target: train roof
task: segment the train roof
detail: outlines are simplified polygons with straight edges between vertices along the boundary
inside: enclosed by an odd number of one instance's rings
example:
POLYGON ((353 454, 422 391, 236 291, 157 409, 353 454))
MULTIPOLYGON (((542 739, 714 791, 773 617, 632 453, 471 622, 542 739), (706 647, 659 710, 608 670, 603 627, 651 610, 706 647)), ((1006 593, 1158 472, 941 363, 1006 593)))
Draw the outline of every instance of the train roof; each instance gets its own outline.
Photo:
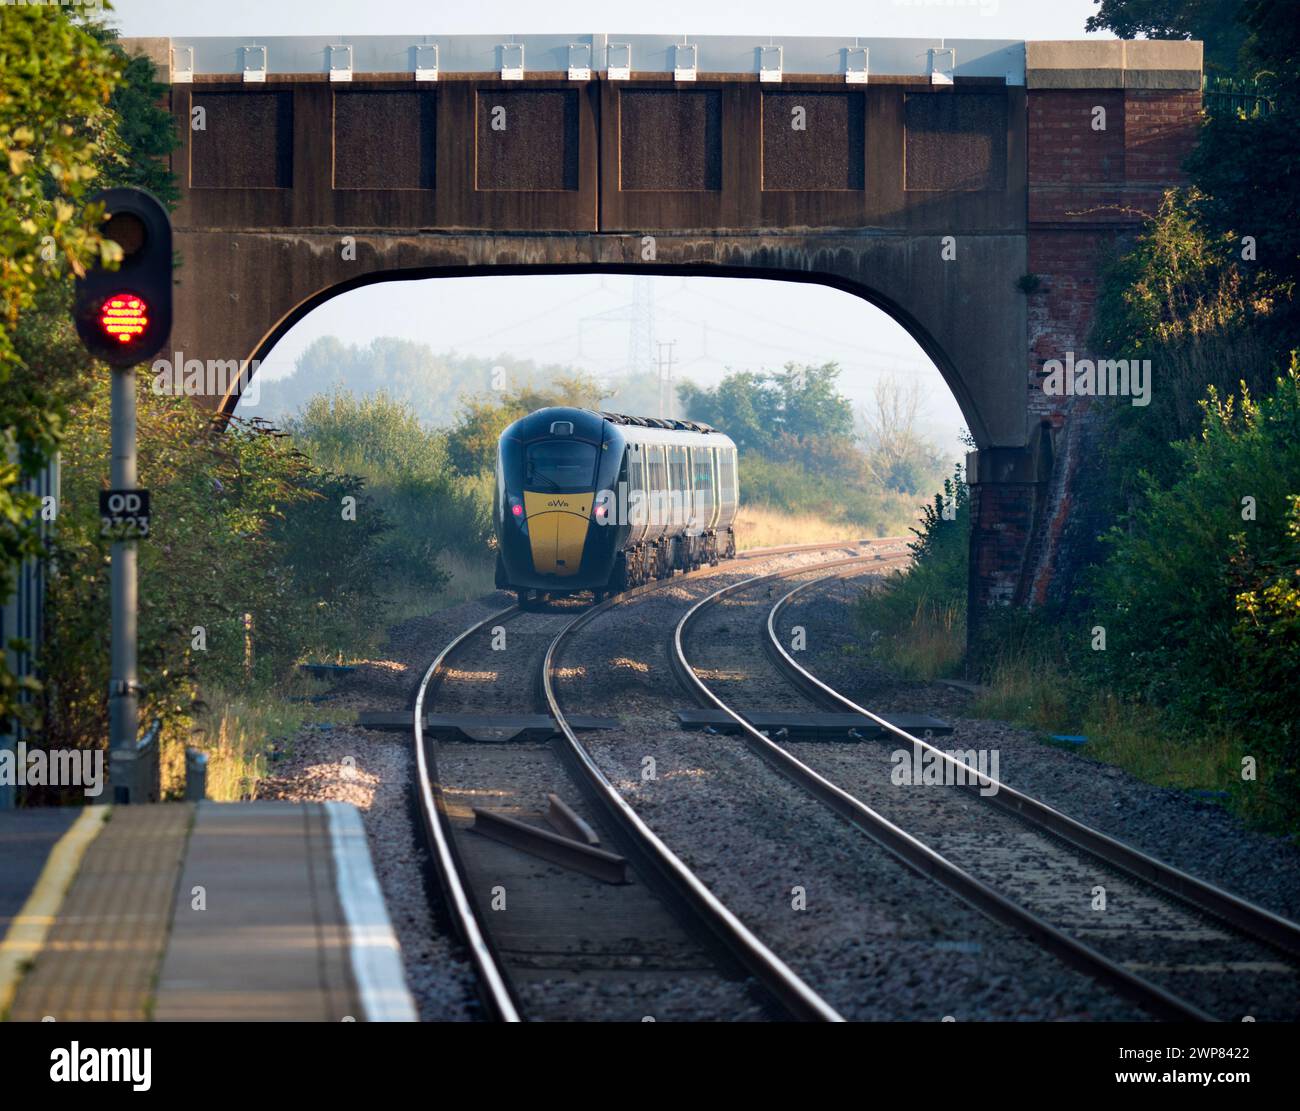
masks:
POLYGON ((521 417, 506 429, 502 436, 529 439, 550 434, 550 426, 557 421, 572 421, 574 433, 580 437, 599 440, 601 436, 599 429, 604 424, 615 425, 623 439, 630 443, 692 444, 707 436, 710 445, 735 446, 728 436, 707 424, 690 420, 635 416, 573 407, 560 406, 540 409, 521 417))
POLYGON ((603 411, 598 411, 598 415, 610 423, 621 425, 668 430, 707 433, 715 433, 719 431, 706 423, 682 419, 634 416, 603 411))

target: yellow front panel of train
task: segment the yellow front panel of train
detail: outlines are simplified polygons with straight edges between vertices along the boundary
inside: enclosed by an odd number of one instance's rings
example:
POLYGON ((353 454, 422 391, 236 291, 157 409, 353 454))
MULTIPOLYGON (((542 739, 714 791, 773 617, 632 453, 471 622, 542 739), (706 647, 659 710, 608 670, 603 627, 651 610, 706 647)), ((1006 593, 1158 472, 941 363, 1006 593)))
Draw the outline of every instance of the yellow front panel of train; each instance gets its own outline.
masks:
POLYGON ((567 494, 525 491, 523 496, 534 569, 539 573, 573 576, 579 572, 589 521, 594 492, 567 494))

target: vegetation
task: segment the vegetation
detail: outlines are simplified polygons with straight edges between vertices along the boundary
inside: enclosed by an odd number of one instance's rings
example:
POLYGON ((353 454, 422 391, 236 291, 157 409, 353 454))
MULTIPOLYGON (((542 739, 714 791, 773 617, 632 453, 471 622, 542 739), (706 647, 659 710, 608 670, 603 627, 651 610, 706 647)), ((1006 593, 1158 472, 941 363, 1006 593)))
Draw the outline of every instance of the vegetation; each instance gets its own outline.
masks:
MULTIPOLYGON (((39 663, 44 681, 24 709, 29 724, 48 746, 101 746, 108 673, 108 551, 99 534, 97 500, 109 459, 109 373, 89 359, 74 335, 69 316, 74 275, 98 259, 111 265, 118 249, 95 236, 98 211, 78 208, 90 189, 124 184, 146 187, 168 203, 178 195, 162 158, 177 141, 147 61, 126 59, 109 29, 78 21, 66 8, 0 8, 0 141, 10 170, 0 194, 0 223, 4 320, 0 341, 0 410, 13 449, 0 476, 3 590, 12 588, 15 557, 26 554, 48 557, 47 637, 39 663), (63 474, 52 551, 36 543, 35 505, 18 484, 38 470, 58 448, 63 474)), ((138 396, 140 480, 155 496, 154 534, 141 549, 140 659, 143 721, 158 717, 165 723, 164 763, 174 778, 191 731, 224 711, 208 702, 226 689, 243 688, 246 699, 280 703, 298 658, 337 651, 374 626, 377 550, 389 528, 357 477, 327 472, 266 428, 237 421, 223 432, 190 403, 155 396, 142 386, 138 396), (341 525, 340 505, 355 497, 355 520, 341 525)), ((5 671, 0 687, 1 711, 13 715, 18 686, 5 671)))
MULTIPOLYGON (((1101 509, 1109 522, 1081 588, 1057 611, 993 613, 990 640, 1002 645, 977 676, 988 685, 974 712, 1018 721, 1046 732, 1084 733, 1090 753, 1163 785, 1226 791, 1236 811, 1275 830, 1300 831, 1300 735, 1293 696, 1300 678, 1300 366, 1295 357, 1300 240, 1293 220, 1300 198, 1295 136, 1300 110, 1300 32, 1287 5, 1268 0, 1149 1, 1103 0, 1088 28, 1173 37, 1204 37, 1214 65, 1265 81, 1272 102, 1269 114, 1220 114, 1208 121, 1190 163, 1192 186, 1169 192, 1144 232, 1106 265, 1090 347, 1152 359, 1157 378, 1150 407, 1114 406, 1103 411, 1106 452, 1087 483, 1107 494, 1101 509)), ((918 635, 903 618, 911 606, 922 615, 943 584, 964 593, 966 566, 943 547, 944 524, 928 514, 912 573, 861 603, 862 618, 914 672, 918 635)))
MULTIPOLYGON (((101 170, 117 147, 116 119, 108 103, 124 66, 120 57, 59 8, 0 6, 0 159, 5 171, 0 177, 0 425, 8 445, 0 466, 0 597, 11 595, 19 561, 40 553, 38 500, 22 487, 48 463, 63 434, 66 401, 76 388, 63 365, 34 372, 39 365, 17 333, 41 307, 56 302, 75 274, 97 261, 117 262, 121 249, 96 233, 100 214, 82 203, 106 179, 101 170)), ((21 714, 19 682, 0 659, 0 719, 21 714)))
MULTIPOLYGON (((321 472, 283 437, 239 421, 222 431, 187 399, 158 398, 142 388, 138 400, 140 476, 159 507, 150 540, 139 545, 142 716, 184 726, 208 686, 270 685, 280 681, 306 652, 328 653, 352 642, 355 628, 369 628, 380 585, 372 569, 387 525, 356 478, 321 472), (342 519, 345 497, 356 497, 355 521, 342 519)), ((109 603, 107 543, 99 534, 97 497, 109 444, 109 385, 101 375, 69 411, 69 435, 63 447, 63 497, 51 579, 44 667, 49 676, 43 733, 51 745, 90 746, 99 742, 108 676, 109 603)))
POLYGON ((862 439, 856 434, 853 407, 836 389, 840 368, 833 361, 816 367, 791 363, 775 373, 744 371, 730 373, 715 387, 705 389, 687 381, 677 389, 687 417, 722 428, 737 444, 741 454, 742 502, 790 514, 815 516, 851 529, 883 536, 903 531, 915 518, 917 493, 933 480, 939 464, 937 454, 915 432, 916 403, 894 389, 877 396, 877 408, 862 439))
POLYGON ((564 405, 597 409, 601 390, 595 380, 580 373, 559 377, 545 386, 528 385, 479 395, 466 401, 455 425, 449 432, 447 443, 448 457, 458 473, 464 476, 482 475, 494 471, 498 443, 502 432, 514 421, 539 408, 564 405))
POLYGON ((834 521, 812 514, 796 514, 774 510, 748 500, 742 500, 734 527, 738 550, 822 542, 845 541, 861 539, 860 531, 842 521, 834 521))
POLYGON ((1108 690, 1123 701, 1159 708, 1168 728, 1191 737, 1208 726, 1235 739, 1240 756, 1255 758, 1261 796, 1252 807, 1282 822, 1300 826, 1300 729, 1295 716, 1294 686, 1300 677, 1300 364, 1294 362, 1270 395, 1256 401, 1246 389, 1224 400, 1211 388, 1201 436, 1179 444, 1180 474, 1170 485, 1146 477, 1135 507, 1106 537, 1107 557, 1097 572, 1094 588, 1096 626, 1106 629, 1105 651, 1088 652, 1079 668, 1091 688, 1108 690))
POLYGON ((298 357, 292 375, 259 383, 260 393, 256 406, 244 401, 241 414, 264 417, 277 423, 293 417, 320 395, 347 390, 360 397, 383 393, 395 402, 409 407, 417 420, 428 428, 446 428, 455 422, 459 407, 473 396, 495 394, 532 385, 545 387, 572 374, 566 366, 540 365, 503 354, 493 359, 447 352, 434 352, 428 345, 395 337, 378 337, 365 344, 348 344, 331 335, 314 340, 298 357))
MULTIPOLYGON (((490 532, 490 488, 481 483, 479 489, 456 478, 450 463, 446 435, 424 428, 410 408, 381 393, 361 399, 347 391, 314 397, 298 416, 287 422, 284 428, 321 469, 363 481, 370 501, 386 531, 377 538, 375 574, 427 596, 443 589, 451 578, 442 562, 447 553, 485 560, 490 532)), ((330 575, 334 556, 329 537, 322 536, 311 563, 307 565, 308 579, 330 575)))
POLYGON ((1239 65, 1250 33, 1236 18, 1241 0, 1094 0, 1100 10, 1086 20, 1085 28, 1088 32, 1111 31, 1119 38, 1192 39, 1204 42, 1206 71, 1235 71, 1239 65))
POLYGON ((918 538, 909 545, 914 561, 908 571, 892 573, 880 586, 859 596, 855 618, 872 644, 873 654, 893 664, 907 678, 928 679, 955 674, 964 659, 970 528, 968 491, 959 466, 930 504, 923 506, 920 526, 910 529, 918 538))

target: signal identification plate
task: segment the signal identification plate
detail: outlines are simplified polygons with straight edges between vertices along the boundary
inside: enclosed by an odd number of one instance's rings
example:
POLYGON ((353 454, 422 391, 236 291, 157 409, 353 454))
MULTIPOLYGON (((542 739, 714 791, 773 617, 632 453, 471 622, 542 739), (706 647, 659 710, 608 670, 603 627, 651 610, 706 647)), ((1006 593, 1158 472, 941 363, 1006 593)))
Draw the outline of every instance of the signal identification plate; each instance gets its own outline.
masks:
POLYGON ((141 539, 149 536, 151 528, 150 491, 138 489, 122 490, 100 490, 99 495, 99 512, 101 523, 101 536, 118 540, 141 539))

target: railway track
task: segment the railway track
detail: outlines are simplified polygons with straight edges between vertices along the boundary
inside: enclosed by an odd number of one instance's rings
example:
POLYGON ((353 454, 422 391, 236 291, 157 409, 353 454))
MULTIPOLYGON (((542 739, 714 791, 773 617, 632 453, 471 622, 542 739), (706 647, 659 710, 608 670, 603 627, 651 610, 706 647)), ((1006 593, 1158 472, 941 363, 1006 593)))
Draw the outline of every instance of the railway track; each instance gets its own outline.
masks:
POLYGON ((787 569, 730 584, 696 601, 674 628, 670 658, 679 680, 701 703, 733 718, 746 744, 769 765, 915 869, 991 917, 1027 935, 1061 959, 1121 993, 1161 1018, 1202 1021, 1225 1017, 1295 1017, 1295 962, 1300 950, 1300 927, 1086 826, 989 775, 977 775, 930 740, 912 735, 829 686, 797 661, 781 640, 782 614, 808 591, 864 568, 863 560, 842 559, 810 569, 787 569), (743 696, 745 710, 801 706, 864 716, 882 729, 882 741, 853 746, 854 761, 827 758, 828 745, 772 740, 731 703, 743 696), (890 783, 899 741, 949 773, 964 790, 905 792, 890 783), (1108 891, 1111 909, 1103 929, 1088 921, 1084 892, 1108 891), (772 605, 763 606, 778 584, 798 575, 816 576, 781 593, 772 605), (736 614, 747 609, 756 626, 749 637, 735 633, 736 614), (752 634, 761 633, 769 668, 756 667, 752 634), (708 620, 725 620, 729 636, 708 636, 708 620), (687 640, 706 647, 687 658, 687 640), (718 677, 706 683, 699 672, 718 677))
MULTIPOLYGON (((785 1017, 834 1022, 839 1016, 729 912, 639 819, 592 760, 555 698, 549 675, 559 646, 590 617, 619 603, 615 598, 590 609, 560 606, 541 613, 509 606, 493 612, 454 637, 431 662, 416 691, 412 712, 419 805, 446 908, 473 964, 486 1010, 495 1019, 586 1017, 653 1018, 665 998, 707 1013, 712 1004, 714 1017, 785 1017), (504 847, 470 827, 474 803, 488 800, 509 818, 536 823, 540 816, 529 809, 547 793, 558 793, 603 842, 626 853, 632 868, 632 883, 614 888, 504 847), (540 709, 552 714, 561 734, 554 742, 471 744, 435 741, 425 729, 430 710, 517 712, 540 709), (590 1015, 593 993, 603 1014, 590 1015)), ((832 545, 800 545, 741 554, 747 561, 826 549, 832 545)), ((648 593, 689 576, 641 586, 623 597, 648 593)))

